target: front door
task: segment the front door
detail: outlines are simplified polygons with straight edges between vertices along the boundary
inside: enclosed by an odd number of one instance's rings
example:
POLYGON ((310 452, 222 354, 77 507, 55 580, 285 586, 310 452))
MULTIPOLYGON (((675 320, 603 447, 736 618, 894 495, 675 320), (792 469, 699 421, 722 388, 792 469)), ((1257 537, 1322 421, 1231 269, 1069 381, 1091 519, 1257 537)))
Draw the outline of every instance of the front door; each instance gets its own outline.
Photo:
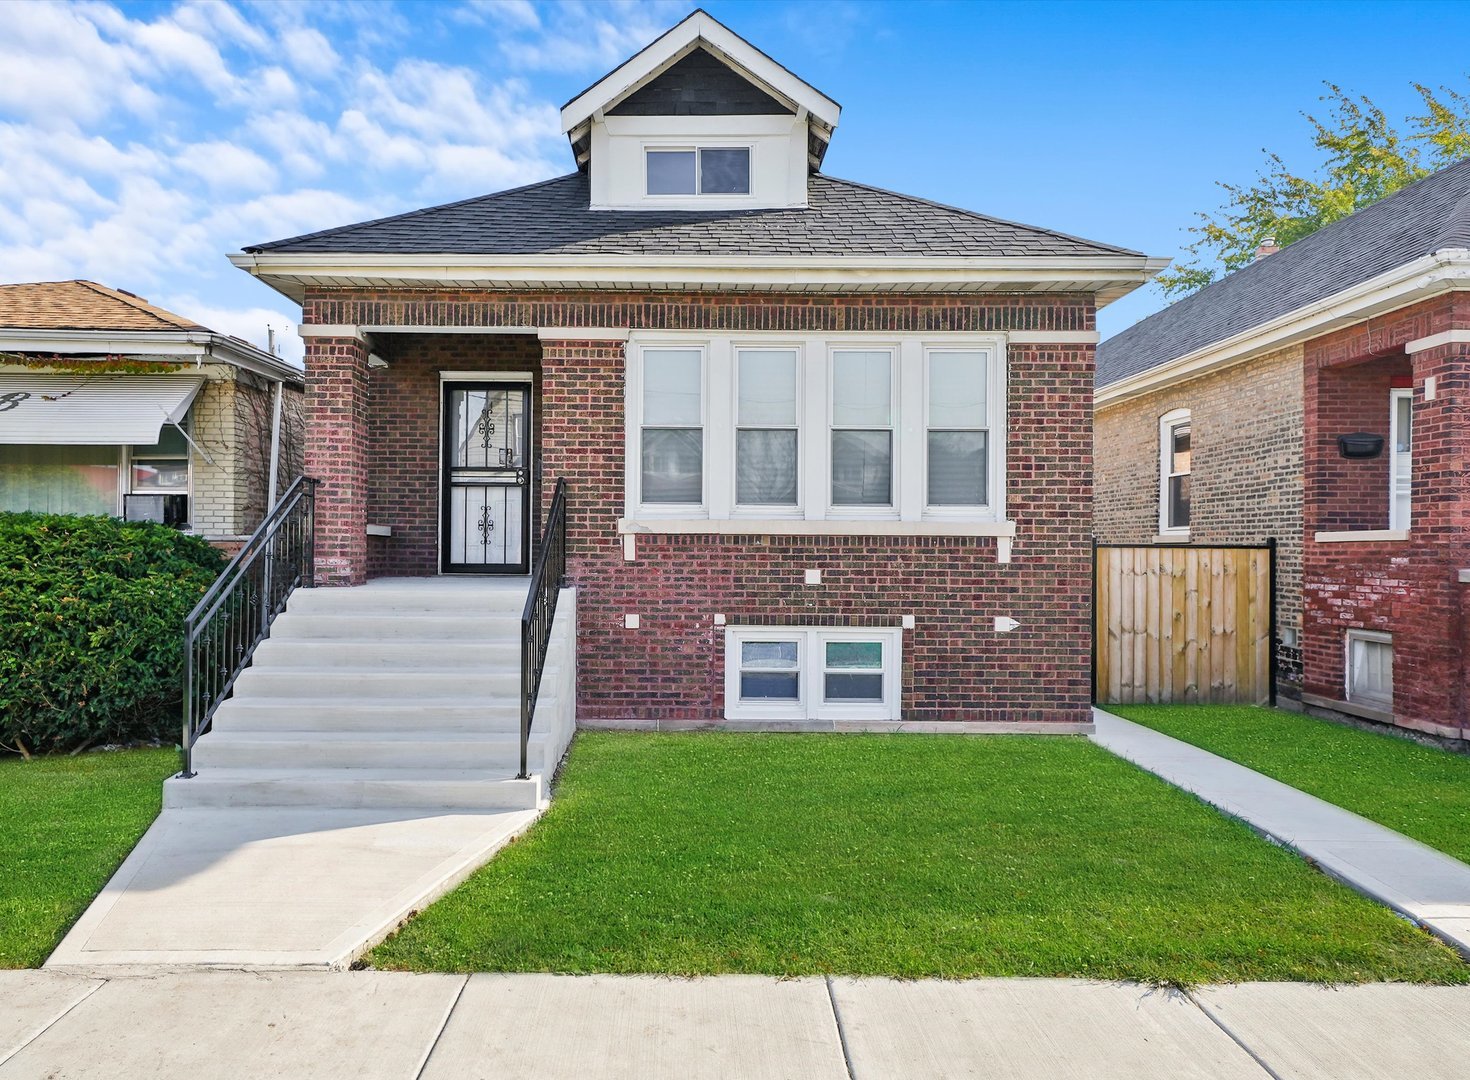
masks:
POLYGON ((529 572, 531 444, 531 386, 524 382, 447 383, 444 388, 444 451, 442 483, 441 570, 447 573, 521 574, 529 572))

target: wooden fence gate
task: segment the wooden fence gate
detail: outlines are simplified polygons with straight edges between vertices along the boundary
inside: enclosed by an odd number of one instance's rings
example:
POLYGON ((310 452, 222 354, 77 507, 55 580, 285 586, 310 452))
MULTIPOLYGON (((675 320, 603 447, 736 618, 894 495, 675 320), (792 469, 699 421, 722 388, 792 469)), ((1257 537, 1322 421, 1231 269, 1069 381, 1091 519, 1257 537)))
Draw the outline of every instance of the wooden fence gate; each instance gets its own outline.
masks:
POLYGON ((1276 612, 1274 594, 1275 540, 1263 546, 1150 546, 1096 545, 1094 555, 1094 638, 1093 699, 1100 703, 1274 703, 1276 698, 1274 650, 1276 612))

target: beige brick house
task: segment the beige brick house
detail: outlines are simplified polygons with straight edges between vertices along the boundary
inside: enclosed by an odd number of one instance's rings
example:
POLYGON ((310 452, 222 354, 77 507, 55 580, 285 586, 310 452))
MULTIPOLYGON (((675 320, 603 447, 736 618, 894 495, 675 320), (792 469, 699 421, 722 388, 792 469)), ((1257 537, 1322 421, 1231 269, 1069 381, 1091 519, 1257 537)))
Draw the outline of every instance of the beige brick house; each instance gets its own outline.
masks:
POLYGON ((187 528, 228 549, 249 534, 261 520, 273 494, 302 472, 303 371, 242 340, 223 335, 126 292, 85 280, 0 285, 0 512, 29 511, 92 514, 161 521, 187 528))

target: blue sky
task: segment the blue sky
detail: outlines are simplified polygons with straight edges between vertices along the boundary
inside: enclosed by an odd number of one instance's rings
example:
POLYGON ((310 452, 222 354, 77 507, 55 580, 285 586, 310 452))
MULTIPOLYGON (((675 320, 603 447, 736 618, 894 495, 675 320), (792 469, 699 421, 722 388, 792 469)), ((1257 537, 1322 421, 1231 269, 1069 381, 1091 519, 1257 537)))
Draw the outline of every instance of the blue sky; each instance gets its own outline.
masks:
MULTIPOLYGON (((292 305, 228 265, 223 255, 251 243, 492 191, 569 171, 572 162, 555 113, 561 103, 690 11, 690 4, 653 0, 604 2, 319 0, 313 3, 42 3, 5 4, 0 47, 0 282, 88 277, 135 292, 216 327, 263 343, 267 323, 286 330, 299 319, 292 305)), ((1250 180, 1269 147, 1292 161, 1310 161, 1309 129, 1299 113, 1315 107, 1325 79, 1369 95, 1397 118, 1415 111, 1414 81, 1470 90, 1463 50, 1433 46, 1470 38, 1470 3, 978 3, 869 0, 706 0, 707 10, 841 103, 845 110, 824 169, 847 178, 1171 257, 1179 254, 1195 212, 1217 204, 1216 180, 1250 180)), ((1164 304, 1152 287, 1102 312, 1103 333, 1114 333, 1164 304)))

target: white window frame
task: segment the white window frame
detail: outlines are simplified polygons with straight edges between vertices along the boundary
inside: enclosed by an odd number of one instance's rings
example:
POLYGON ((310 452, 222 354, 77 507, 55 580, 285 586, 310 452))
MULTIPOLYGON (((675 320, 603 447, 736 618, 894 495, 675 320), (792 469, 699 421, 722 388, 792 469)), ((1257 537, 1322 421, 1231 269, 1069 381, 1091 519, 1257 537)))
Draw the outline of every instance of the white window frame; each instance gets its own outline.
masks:
POLYGON ((730 142, 718 140, 710 142, 694 142, 682 141, 666 143, 645 140, 641 147, 643 167, 643 197, 653 202, 694 199, 699 200, 749 201, 754 195, 756 168, 756 147, 754 143, 737 141, 730 142), (725 192, 707 193, 702 190, 703 184, 701 150, 744 149, 748 151, 747 191, 742 193, 725 192), (653 193, 648 190, 649 186, 648 155, 654 152, 666 153, 691 152, 695 155, 695 191, 691 193, 653 193))
POLYGON ((1357 628, 1351 628, 1346 631, 1344 639, 1344 671, 1343 688, 1345 701, 1368 708, 1391 711, 1393 707, 1395 657, 1393 651, 1393 638, 1391 633, 1357 628), (1389 697, 1387 702, 1377 697, 1365 698, 1354 695, 1353 660, 1354 645, 1359 642, 1386 645, 1389 649, 1389 697))
POLYGON ((639 516, 677 518, 708 515, 711 502, 711 442, 709 389, 711 385, 708 341, 683 340, 678 342, 651 342, 637 349, 629 345, 625 387, 626 445, 628 508, 639 516), (697 351, 701 354, 700 375, 700 423, 702 435, 702 455, 701 502, 688 504, 672 503, 643 503, 642 499, 643 359, 645 351, 697 351))
POLYGON ((1004 466, 1005 372, 1002 351, 991 344, 967 346, 929 344, 923 348, 923 436, 921 443, 923 514, 928 519, 968 519, 981 515, 991 515, 1003 501, 997 502, 997 493, 1003 492, 1005 472, 1004 466), (959 430, 982 431, 986 433, 987 474, 986 481, 987 502, 971 506, 952 504, 933 506, 928 503, 928 436, 930 429, 930 357, 937 353, 982 353, 986 356, 987 376, 986 384, 987 398, 986 427, 965 429, 941 428, 942 431, 959 430), (998 434, 995 428, 998 401, 1002 426, 998 434))
POLYGON ((721 532, 769 525, 771 531, 789 527, 809 534, 848 533, 870 526, 875 533, 998 536, 1009 540, 1016 526, 1006 518, 1007 365, 1004 335, 902 333, 885 335, 844 332, 798 334, 756 331, 717 335, 658 330, 632 332, 625 351, 625 519, 619 528, 628 535, 645 530, 701 531, 704 523, 721 523, 721 532), (831 353, 842 349, 889 350, 893 353, 894 503, 883 507, 831 506, 831 353), (798 506, 736 506, 735 451, 738 389, 735 350, 796 349, 798 356, 798 506), (989 450, 988 507, 927 507, 927 350, 939 351, 984 351, 991 356, 988 409, 989 450), (702 506, 641 503, 642 358, 645 350, 664 348, 704 349, 703 410, 704 466, 702 506))
MULTIPOLYGON (((1159 476, 1158 485, 1159 535, 1186 538, 1190 535, 1190 526, 1172 526, 1169 519, 1169 480, 1175 475, 1171 471, 1175 428, 1188 424, 1191 429, 1191 470, 1189 474, 1192 479, 1194 450, 1191 410, 1183 408, 1172 410, 1159 418, 1159 476)), ((1193 486, 1191 481, 1191 522, 1193 517, 1193 486)))
POLYGON ((904 449, 901 434, 903 409, 901 399, 900 374, 901 352, 897 342, 874 341, 868 342, 828 342, 826 357, 825 423, 823 432, 828 462, 824 489, 825 517, 829 519, 899 519, 901 510, 904 449), (833 479, 831 465, 832 440, 837 431, 887 431, 890 435, 891 458, 890 469, 890 501, 886 504, 837 505, 833 498, 833 479), (890 359, 889 421, 886 425, 838 426, 834 419, 836 354, 845 352, 888 352, 890 359))
POLYGON ((1412 388, 1395 388, 1390 390, 1389 495, 1389 530, 1407 531, 1411 529, 1413 516, 1412 503, 1413 421, 1412 416, 1414 392, 1412 388), (1403 456, 1396 450, 1399 440, 1399 403, 1406 400, 1410 403, 1410 450, 1403 456), (1407 458, 1409 476, 1402 482, 1406 485, 1409 502, 1406 514, 1400 515, 1398 507, 1400 493, 1399 460, 1401 456, 1407 458))
POLYGON ((755 626, 739 625, 726 627, 725 680, 725 718, 735 720, 805 721, 810 720, 897 720, 901 718, 903 629, 899 627, 863 627, 755 626), (879 703, 825 703, 825 644, 834 641, 881 641, 883 646, 883 700, 879 703), (798 642, 799 701, 795 702, 740 701, 740 645, 747 641, 793 640, 798 642))
POLYGON ((732 516, 745 516, 765 518, 802 518, 807 485, 804 465, 807 454, 808 434, 805 430, 805 381, 806 357, 803 345, 798 342, 783 344, 769 342, 747 343, 735 338, 731 343, 731 448, 728 481, 732 516), (756 430, 795 430, 797 438, 796 485, 797 492, 795 505, 767 504, 743 504, 738 501, 738 436, 741 429, 756 430), (739 413, 739 354, 753 352, 794 352, 796 363, 796 423, 789 427, 778 425, 741 425, 739 413))

